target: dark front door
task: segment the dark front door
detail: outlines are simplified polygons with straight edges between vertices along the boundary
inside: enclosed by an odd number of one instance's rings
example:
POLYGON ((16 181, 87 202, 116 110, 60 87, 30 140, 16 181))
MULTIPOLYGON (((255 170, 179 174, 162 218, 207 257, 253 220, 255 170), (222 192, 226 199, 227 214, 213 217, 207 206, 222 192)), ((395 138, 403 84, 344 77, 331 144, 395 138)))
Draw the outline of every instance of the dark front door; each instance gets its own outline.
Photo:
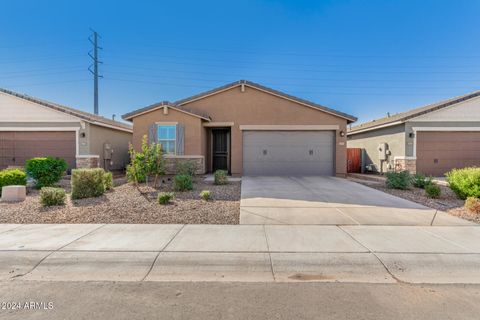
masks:
POLYGON ((212 129, 212 167, 213 171, 220 170, 229 170, 229 164, 230 130, 228 129, 212 129))

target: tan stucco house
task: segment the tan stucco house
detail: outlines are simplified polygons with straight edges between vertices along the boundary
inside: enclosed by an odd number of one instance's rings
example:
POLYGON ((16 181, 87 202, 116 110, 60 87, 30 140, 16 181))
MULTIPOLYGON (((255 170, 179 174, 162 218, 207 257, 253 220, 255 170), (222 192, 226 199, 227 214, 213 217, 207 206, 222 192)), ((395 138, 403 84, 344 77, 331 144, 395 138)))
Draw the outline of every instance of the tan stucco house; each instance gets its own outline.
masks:
POLYGON ((129 160, 128 145, 132 138, 132 129, 131 125, 119 122, 61 105, 4 89, 0 89, 0 169, 12 166, 23 166, 27 159, 40 156, 51 156, 64 158, 68 162, 69 169, 81 167, 102 167, 108 170, 123 169, 129 160))
POLYGON ((173 166, 178 162, 186 159, 195 160, 201 173, 223 169, 234 175, 344 175, 346 171, 346 135, 347 125, 357 119, 352 116, 281 92, 246 80, 240 80, 206 92, 174 102, 160 102, 123 115, 124 119, 133 122, 133 143, 135 148, 139 149, 143 135, 148 135, 149 140, 160 142, 166 153, 167 163, 173 166))
POLYGON ((348 148, 362 148, 364 152, 364 166, 372 164, 376 171, 383 172, 390 170, 408 170, 434 176, 442 176, 451 169, 469 166, 480 166, 480 91, 471 93, 397 114, 378 119, 355 126, 348 130, 348 148))

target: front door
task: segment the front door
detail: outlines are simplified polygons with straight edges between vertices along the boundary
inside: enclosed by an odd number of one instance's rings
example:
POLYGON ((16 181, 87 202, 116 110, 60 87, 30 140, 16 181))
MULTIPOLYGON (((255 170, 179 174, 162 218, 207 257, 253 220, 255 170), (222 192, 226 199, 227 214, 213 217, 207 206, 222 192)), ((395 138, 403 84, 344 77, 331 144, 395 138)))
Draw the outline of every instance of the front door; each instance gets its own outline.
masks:
POLYGON ((212 129, 212 169, 214 173, 217 170, 224 170, 229 171, 229 160, 230 138, 230 129, 212 129))

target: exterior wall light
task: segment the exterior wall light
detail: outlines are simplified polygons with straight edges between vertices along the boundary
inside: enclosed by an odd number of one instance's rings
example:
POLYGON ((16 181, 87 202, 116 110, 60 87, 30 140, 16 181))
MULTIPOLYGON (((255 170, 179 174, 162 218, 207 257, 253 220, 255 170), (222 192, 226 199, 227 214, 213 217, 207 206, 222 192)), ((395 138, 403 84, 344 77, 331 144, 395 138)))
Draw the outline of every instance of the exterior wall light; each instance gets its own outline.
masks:
POLYGON ((345 133, 342 129, 339 133, 340 137, 345 137, 345 133))

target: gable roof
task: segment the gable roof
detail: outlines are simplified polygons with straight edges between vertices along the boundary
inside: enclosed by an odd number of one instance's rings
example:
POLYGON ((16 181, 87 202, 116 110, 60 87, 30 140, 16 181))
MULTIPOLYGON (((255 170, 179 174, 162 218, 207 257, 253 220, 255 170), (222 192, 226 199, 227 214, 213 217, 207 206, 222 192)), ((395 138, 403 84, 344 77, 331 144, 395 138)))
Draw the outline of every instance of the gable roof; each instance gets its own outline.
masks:
POLYGON ((29 95, 17 93, 6 89, 0 88, 0 93, 4 93, 15 97, 35 103, 51 109, 71 115, 81 119, 87 122, 97 125, 107 127, 124 131, 132 132, 132 127, 131 125, 112 120, 101 116, 96 115, 76 109, 41 99, 29 96, 29 95))
MULTIPOLYGON (((350 123, 355 121, 358 119, 353 116, 318 104, 307 100, 290 95, 285 93, 259 84, 246 80, 240 80, 215 88, 174 102, 169 104, 178 108, 184 109, 183 105, 196 100, 202 99, 208 96, 222 92, 238 86, 248 86, 268 93, 315 109, 346 119, 350 123)), ((155 109, 159 108, 159 104, 154 104, 154 105, 139 109, 126 114, 122 116, 124 119, 128 120, 139 114, 151 111, 155 109)))
POLYGON ((404 112, 381 118, 360 124, 349 129, 347 134, 349 135, 378 129, 403 123, 410 119, 447 107, 455 104, 475 98, 480 96, 480 90, 474 92, 452 98, 428 105, 409 110, 404 112))
POLYGON ((150 112, 164 107, 166 106, 181 112, 189 114, 207 121, 211 121, 210 117, 206 114, 196 111, 182 107, 174 103, 167 101, 162 101, 162 102, 150 105, 133 111, 126 114, 122 115, 122 118, 126 120, 130 120, 134 117, 144 113, 150 112))

